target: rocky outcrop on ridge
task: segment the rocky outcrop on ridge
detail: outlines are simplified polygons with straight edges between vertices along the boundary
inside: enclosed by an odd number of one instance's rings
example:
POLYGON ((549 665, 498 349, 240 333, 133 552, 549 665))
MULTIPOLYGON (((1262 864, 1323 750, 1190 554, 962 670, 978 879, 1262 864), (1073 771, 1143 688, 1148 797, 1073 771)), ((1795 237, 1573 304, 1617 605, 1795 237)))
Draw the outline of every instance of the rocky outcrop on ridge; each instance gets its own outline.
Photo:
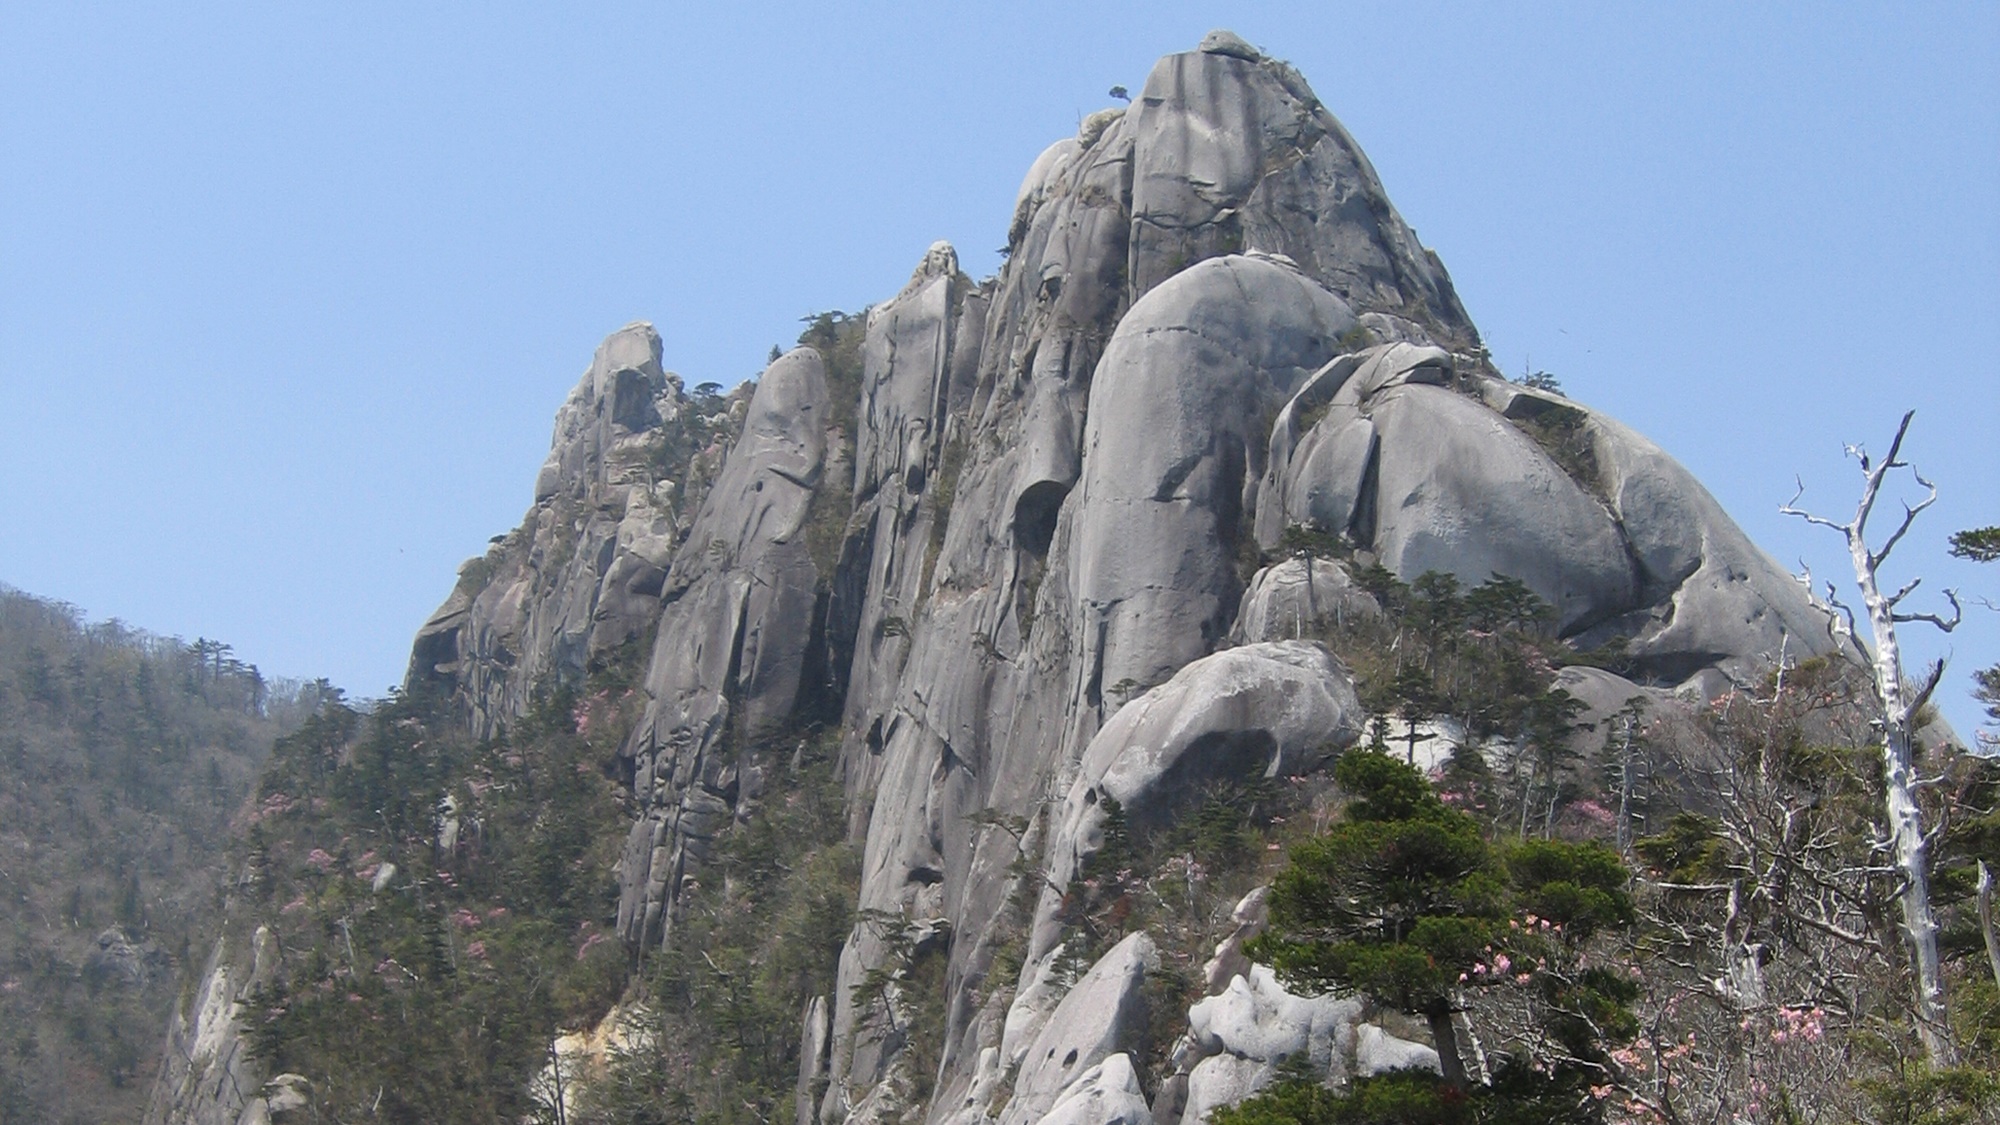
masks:
POLYGON ((903 290, 868 313, 854 388, 812 347, 792 351, 700 425, 644 325, 614 333, 558 416, 556 443, 526 522, 475 564, 417 638, 410 679, 454 694, 474 731, 490 732, 610 649, 644 641, 646 712, 623 749, 636 816, 620 864, 619 932, 636 952, 673 940, 677 896, 730 825, 753 814, 766 770, 755 749, 809 710, 839 718, 839 772, 862 861, 858 925, 842 949, 837 987, 806 1010, 798 1123, 1190 1121, 1261 1086, 1281 1057, 1301 1050, 1336 1078, 1429 1050, 1366 1023, 1354 1002, 1293 997, 1226 941, 1195 1012, 1177 1078, 1149 1101, 1132 1063, 1146 1029, 1154 939, 1134 931, 1083 966, 1059 904, 1101 843, 1111 802, 1134 822, 1172 819, 1210 783, 1310 771, 1359 737, 1365 718, 1340 656, 1307 639, 1317 623, 1380 612, 1332 560, 1288 544, 1328 541, 1407 580, 1435 568, 1472 583, 1507 574, 1556 607, 1562 632, 1584 646, 1622 639, 1638 680, 1592 681, 1607 710, 1622 690, 1664 692, 1693 677, 1752 677, 1777 654, 1825 651, 1824 622, 1800 586, 1754 547, 1683 468, 1630 430, 1586 407, 1497 378, 1440 262, 1398 216, 1359 147, 1292 69, 1223 32, 1158 64, 1130 109, 1097 113, 1034 160, 1017 197, 1004 269, 975 284, 945 244, 930 247, 903 290), (915 1052, 855 994, 915 948, 944 956, 943 1035, 932 1074, 913 1075, 915 1052), (1024 958, 1002 959, 1010 906, 1037 888, 1024 958))
POLYGON ((458 587, 417 634, 409 676, 412 686, 437 685, 460 696, 475 734, 484 737, 527 708, 537 685, 578 681, 592 660, 650 633, 669 565, 686 529, 682 518, 716 470, 743 419, 741 401, 723 403, 707 417, 661 364, 660 339, 650 325, 636 322, 609 336, 558 413, 551 453, 536 477, 533 506, 518 529, 497 539, 484 557, 466 563, 458 587), (686 471, 680 481, 664 474, 669 467, 686 471))

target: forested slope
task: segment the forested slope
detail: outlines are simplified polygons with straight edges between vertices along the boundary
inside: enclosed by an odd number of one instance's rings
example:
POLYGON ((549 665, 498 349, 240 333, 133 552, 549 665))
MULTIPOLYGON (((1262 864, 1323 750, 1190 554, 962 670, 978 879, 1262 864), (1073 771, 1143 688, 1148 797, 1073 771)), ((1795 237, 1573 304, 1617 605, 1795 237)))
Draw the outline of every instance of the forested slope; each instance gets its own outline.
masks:
POLYGON ((219 913, 222 871, 236 817, 276 734, 295 723, 324 687, 270 683, 219 643, 158 637, 112 622, 87 623, 77 608, 0 588, 0 902, 0 1122, 117 1122, 137 1119, 158 1061, 158 1034, 194 949, 197 962, 219 913))

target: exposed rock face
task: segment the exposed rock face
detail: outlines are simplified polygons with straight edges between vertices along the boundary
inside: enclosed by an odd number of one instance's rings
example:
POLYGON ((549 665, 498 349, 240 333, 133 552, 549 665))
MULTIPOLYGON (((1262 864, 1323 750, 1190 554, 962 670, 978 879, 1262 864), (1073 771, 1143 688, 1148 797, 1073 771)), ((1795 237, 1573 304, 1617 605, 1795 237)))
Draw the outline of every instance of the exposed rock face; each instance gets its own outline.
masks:
POLYGON ((171 969, 172 957, 149 940, 134 941, 121 927, 113 927, 100 933, 96 940, 96 947, 85 960, 85 972, 101 980, 114 979, 132 987, 142 987, 171 969))
POLYGON ((1232 643, 1243 644, 1304 637, 1326 624, 1381 617, 1381 609, 1372 597, 1355 585, 1343 568, 1332 560, 1303 555, 1258 570, 1244 593, 1228 638, 1232 643))
MULTIPOLYGON (((856 926, 841 954, 836 988, 805 1010, 798 1121, 1054 1122, 1191 1120, 1266 1083, 1279 1057, 1303 1051, 1332 1077, 1417 1061, 1428 1048, 1385 1036, 1351 1002, 1291 996, 1241 952, 1259 917, 1248 902, 1216 958, 1175 1078, 1148 1103, 1138 1063, 1152 938, 1128 934, 1072 985, 1057 963, 1072 941, 1055 906, 1099 846, 1108 799, 1139 824, 1174 818, 1207 781, 1308 770, 1354 739, 1364 718, 1338 656, 1300 638, 1318 622, 1378 612, 1332 559, 1289 555, 1296 527, 1409 577, 1440 568, 1469 583, 1509 574, 1549 601, 1580 644, 1625 637, 1649 691, 1695 676, 1749 676, 1780 649, 1820 651, 1825 631, 1808 599, 1672 460, 1629 430, 1583 407, 1495 379, 1441 264, 1401 221, 1354 141, 1290 69, 1223 32, 1160 62, 1130 110, 1097 113, 1035 160, 1019 190, 1000 276, 975 285, 947 245, 932 246, 903 290, 868 314, 857 376, 808 347, 787 354, 728 401, 689 396, 660 368, 658 339, 643 325, 613 334, 558 417, 556 442, 525 523, 474 565, 416 640, 410 683, 454 693, 475 732, 490 733, 610 652, 650 638, 644 715, 623 750, 637 812, 620 865, 619 931, 635 949, 671 939, 678 893, 763 786, 759 745, 804 716, 838 717, 850 825, 863 850, 857 907, 904 927, 856 926), (895 954, 892 944, 945 957, 944 1037, 935 1073, 913 1082, 911 1052, 854 995, 895 954), (1011 901, 1032 902, 1044 886, 1018 977, 995 972, 1011 901)), ((1591 681, 1592 703, 1616 710, 1620 683, 1591 681)))
POLYGON ((1030 956, 1046 959, 1062 936, 1056 917, 1062 893, 1101 847, 1109 807, 1115 802, 1134 829, 1154 828, 1199 800, 1205 785, 1308 770, 1352 743, 1360 735, 1362 712, 1346 672, 1317 644, 1289 641, 1239 647, 1192 661, 1167 683, 1126 704, 1089 744, 1061 808, 1049 849, 1048 877, 1038 908, 1030 956))
POLYGON ((1425 1069, 1436 1071, 1440 1069, 1439 1055, 1433 1047, 1396 1037, 1374 1025, 1363 1025, 1356 1029, 1355 1073, 1364 1077, 1401 1069, 1425 1069))
POLYGON ((1131 275, 1136 293, 1143 294, 1194 261, 1256 248, 1283 254, 1369 319, 1369 325, 1391 339, 1416 339, 1466 347, 1478 339, 1442 267, 1395 212, 1368 161, 1340 123, 1321 105, 1297 73, 1225 33, 1208 39, 1198 51, 1166 57, 1155 67, 1128 116, 1133 141, 1131 275))
POLYGON ((1628 652, 1649 674, 1678 681, 1707 666, 1740 676, 1788 651, 1813 655, 1831 650, 1822 614, 1787 575, 1751 544, 1687 472, 1629 429, 1560 397, 1513 386, 1477 370, 1459 370, 1456 358, 1439 349, 1398 343, 1340 356, 1313 375, 1281 410, 1273 426, 1255 526, 1261 544, 1274 549, 1291 526, 1340 535, 1406 580, 1436 569, 1474 586, 1495 573, 1515 577, 1557 609, 1561 631, 1589 643, 1616 635, 1629 639, 1628 652))
POLYGON ((233 948, 227 940, 218 941, 196 991, 171 1018, 163 1067, 157 1077, 145 1119, 148 1125, 236 1125, 240 1121, 269 1120, 271 1111, 264 1093, 264 1081, 248 1056, 242 1014, 244 1004, 258 984, 267 984, 278 954, 271 930, 259 926, 246 948, 233 948))
POLYGON ((901 294, 870 311, 863 351, 862 396, 852 489, 853 509, 835 597, 833 632, 850 636, 844 724, 850 788, 858 793, 872 786, 885 725, 894 722, 895 695, 911 648, 912 622, 925 594, 926 570, 934 565, 948 505, 965 455, 963 413, 972 394, 987 299, 959 270, 955 251, 946 243, 933 245, 901 294))
POLYGON ((803 347, 775 361, 759 382, 738 440, 678 552, 663 588, 657 638, 645 684, 651 703, 624 752, 634 763, 633 792, 644 812, 631 829, 621 870, 620 933, 635 944, 654 940, 662 933, 664 914, 691 860, 705 857, 708 845, 757 789, 756 777, 740 754, 732 755, 719 745, 733 719, 749 741, 767 732, 789 715, 798 697, 813 621, 818 573, 800 531, 824 468, 827 391, 821 356, 803 347))
POLYGON ((1084 653, 1082 708, 1101 708, 1101 693, 1121 684, 1151 685, 1217 645, 1232 623, 1241 589, 1231 548, 1248 538, 1263 447, 1264 418, 1335 351, 1355 322, 1346 304, 1287 265, 1261 257, 1224 257, 1193 266, 1153 289, 1120 321, 1092 382, 1082 478, 1067 526, 1084 653))
POLYGON ((1399 1067, 1438 1065, 1434 1049, 1395 1037, 1370 1021, 1367 1007, 1360 999, 1297 995, 1284 988, 1269 967, 1248 961, 1241 944, 1263 928, 1266 888, 1259 888, 1240 902, 1233 916, 1239 928, 1224 938, 1206 968, 1210 994, 1189 1008, 1186 1034, 1173 1056, 1175 1070, 1153 1107, 1157 1120, 1198 1125, 1216 1108, 1234 1104, 1272 1084, 1282 1062, 1304 1060, 1312 1070, 1334 1083, 1399 1067))
POLYGON ((521 526, 463 569, 459 586, 420 631, 412 650, 411 686, 434 684, 462 695, 473 731, 484 737, 527 708, 538 683, 579 681, 592 657, 639 638, 651 627, 666 570, 679 537, 675 507, 676 481, 659 476, 658 465, 687 460, 675 446, 686 438, 682 415, 691 408, 677 383, 660 368, 660 339, 649 324, 634 323, 608 337, 557 416, 552 450, 536 479, 533 505, 521 526))
MULTIPOLYGON (((1150 938, 1142 932, 1126 937, 1077 981, 1028 1047, 1020 1065, 1014 1094, 1000 1120, 1003 1125, 1034 1125, 1061 1102, 1094 1085, 1114 1092, 1128 1087, 1126 1083, 1108 1083, 1101 1065, 1134 1043, 1146 1018, 1143 983, 1147 970, 1155 966, 1157 953, 1150 938)), ((1122 1068, 1129 1075, 1129 1059, 1122 1068)))
POLYGON ((1681 679, 1713 666, 1732 676, 1747 676, 1776 660, 1782 652, 1819 655, 1830 651, 1823 615, 1796 580, 1756 547, 1695 478, 1652 443, 1616 421, 1592 411, 1586 423, 1593 455, 1603 477, 1603 489, 1631 546, 1642 597, 1636 618, 1612 624, 1633 634, 1630 650, 1664 678, 1681 679))
POLYGON ((1038 1125, 1152 1125, 1153 1118, 1128 1055, 1120 1053, 1110 1056, 1078 1077, 1040 1120, 1038 1125))

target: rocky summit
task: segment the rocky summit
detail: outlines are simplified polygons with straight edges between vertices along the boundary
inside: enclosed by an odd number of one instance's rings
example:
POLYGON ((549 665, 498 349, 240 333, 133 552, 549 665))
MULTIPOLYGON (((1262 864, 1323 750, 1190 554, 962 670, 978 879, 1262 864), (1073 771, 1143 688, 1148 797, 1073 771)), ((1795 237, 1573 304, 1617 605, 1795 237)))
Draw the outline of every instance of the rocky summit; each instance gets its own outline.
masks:
MULTIPOLYGON (((1551 635, 1574 651, 1617 656, 1561 673, 1590 716, 1607 716, 1634 698, 1704 701, 1761 679, 1776 660, 1831 652, 1825 615, 1673 458, 1629 427, 1556 393, 1500 378, 1437 255, 1417 242, 1352 137, 1291 67, 1222 31, 1158 63, 1128 108, 1096 113, 1034 160, 1019 188, 999 276, 973 280, 946 243, 929 248, 902 289, 855 318, 826 318, 750 385, 690 391, 663 367, 661 339, 643 322, 611 334, 563 406, 524 521, 469 564, 414 643, 406 694, 439 697, 473 740, 507 737, 550 692, 589 689, 599 668, 629 667, 630 714, 605 768, 628 819, 602 921, 637 972, 695 937, 696 903, 718 891, 730 842, 784 805, 797 759, 822 739, 857 868, 828 981, 792 1013, 796 1087, 781 1116, 811 1122, 1190 1123, 1261 1088, 1299 1058, 1338 1078, 1439 1063, 1423 1025, 1359 1000, 1295 992, 1243 948, 1266 924, 1261 891, 1232 896, 1216 916, 1090 914, 1111 850, 1168 838, 1231 787, 1315 777, 1384 715, 1336 638, 1383 622, 1380 585, 1449 577, 1466 591, 1495 581, 1546 608, 1551 635), (1192 997, 1156 987, 1179 964, 1192 997)), ((286 1120, 315 1078, 263 1073, 238 1042, 285 946, 244 912, 179 1021, 150 1119, 174 1123, 286 1120)), ((1387 739, 1413 761, 1435 761, 1465 733, 1411 718, 1387 739)), ((647 1001, 629 989, 603 1019, 616 1022, 647 1001)))

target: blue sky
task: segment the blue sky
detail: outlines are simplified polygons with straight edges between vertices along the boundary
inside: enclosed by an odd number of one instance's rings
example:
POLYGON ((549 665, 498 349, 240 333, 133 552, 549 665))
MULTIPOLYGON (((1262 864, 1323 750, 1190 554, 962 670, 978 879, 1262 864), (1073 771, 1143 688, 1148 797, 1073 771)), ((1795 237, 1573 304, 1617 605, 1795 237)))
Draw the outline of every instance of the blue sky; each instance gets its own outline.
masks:
MULTIPOLYGON (((1168 54, 1222 25, 1296 64, 1369 153, 1399 209, 1444 260, 1503 367, 1552 371, 1573 396, 1632 423, 1681 458, 1779 561, 1838 578, 1844 560, 1833 537, 1775 515, 1801 476, 1820 510, 1849 509, 1857 488, 1842 442, 1883 447, 1903 409, 1918 410, 1909 448, 1943 492, 1891 569, 2000 600, 2000 572, 1945 558, 1947 532, 2000 519, 2000 5, 965 4, 821 6, 326 4, 77 4, 9 0, 0 24, 0 581, 161 632, 219 637, 275 675, 326 675, 361 695, 399 681, 411 635, 449 589, 456 565, 521 518, 555 410, 605 333, 637 317, 660 326, 668 364, 692 382, 741 380, 813 310, 858 307, 895 293, 932 239, 951 239, 974 274, 993 272, 1018 181, 1035 154, 1168 54)), ((1975 608, 1949 642, 1910 636, 1919 654, 1954 653, 1947 713, 1971 727, 1966 672, 2000 660, 2000 615, 1975 608)))

